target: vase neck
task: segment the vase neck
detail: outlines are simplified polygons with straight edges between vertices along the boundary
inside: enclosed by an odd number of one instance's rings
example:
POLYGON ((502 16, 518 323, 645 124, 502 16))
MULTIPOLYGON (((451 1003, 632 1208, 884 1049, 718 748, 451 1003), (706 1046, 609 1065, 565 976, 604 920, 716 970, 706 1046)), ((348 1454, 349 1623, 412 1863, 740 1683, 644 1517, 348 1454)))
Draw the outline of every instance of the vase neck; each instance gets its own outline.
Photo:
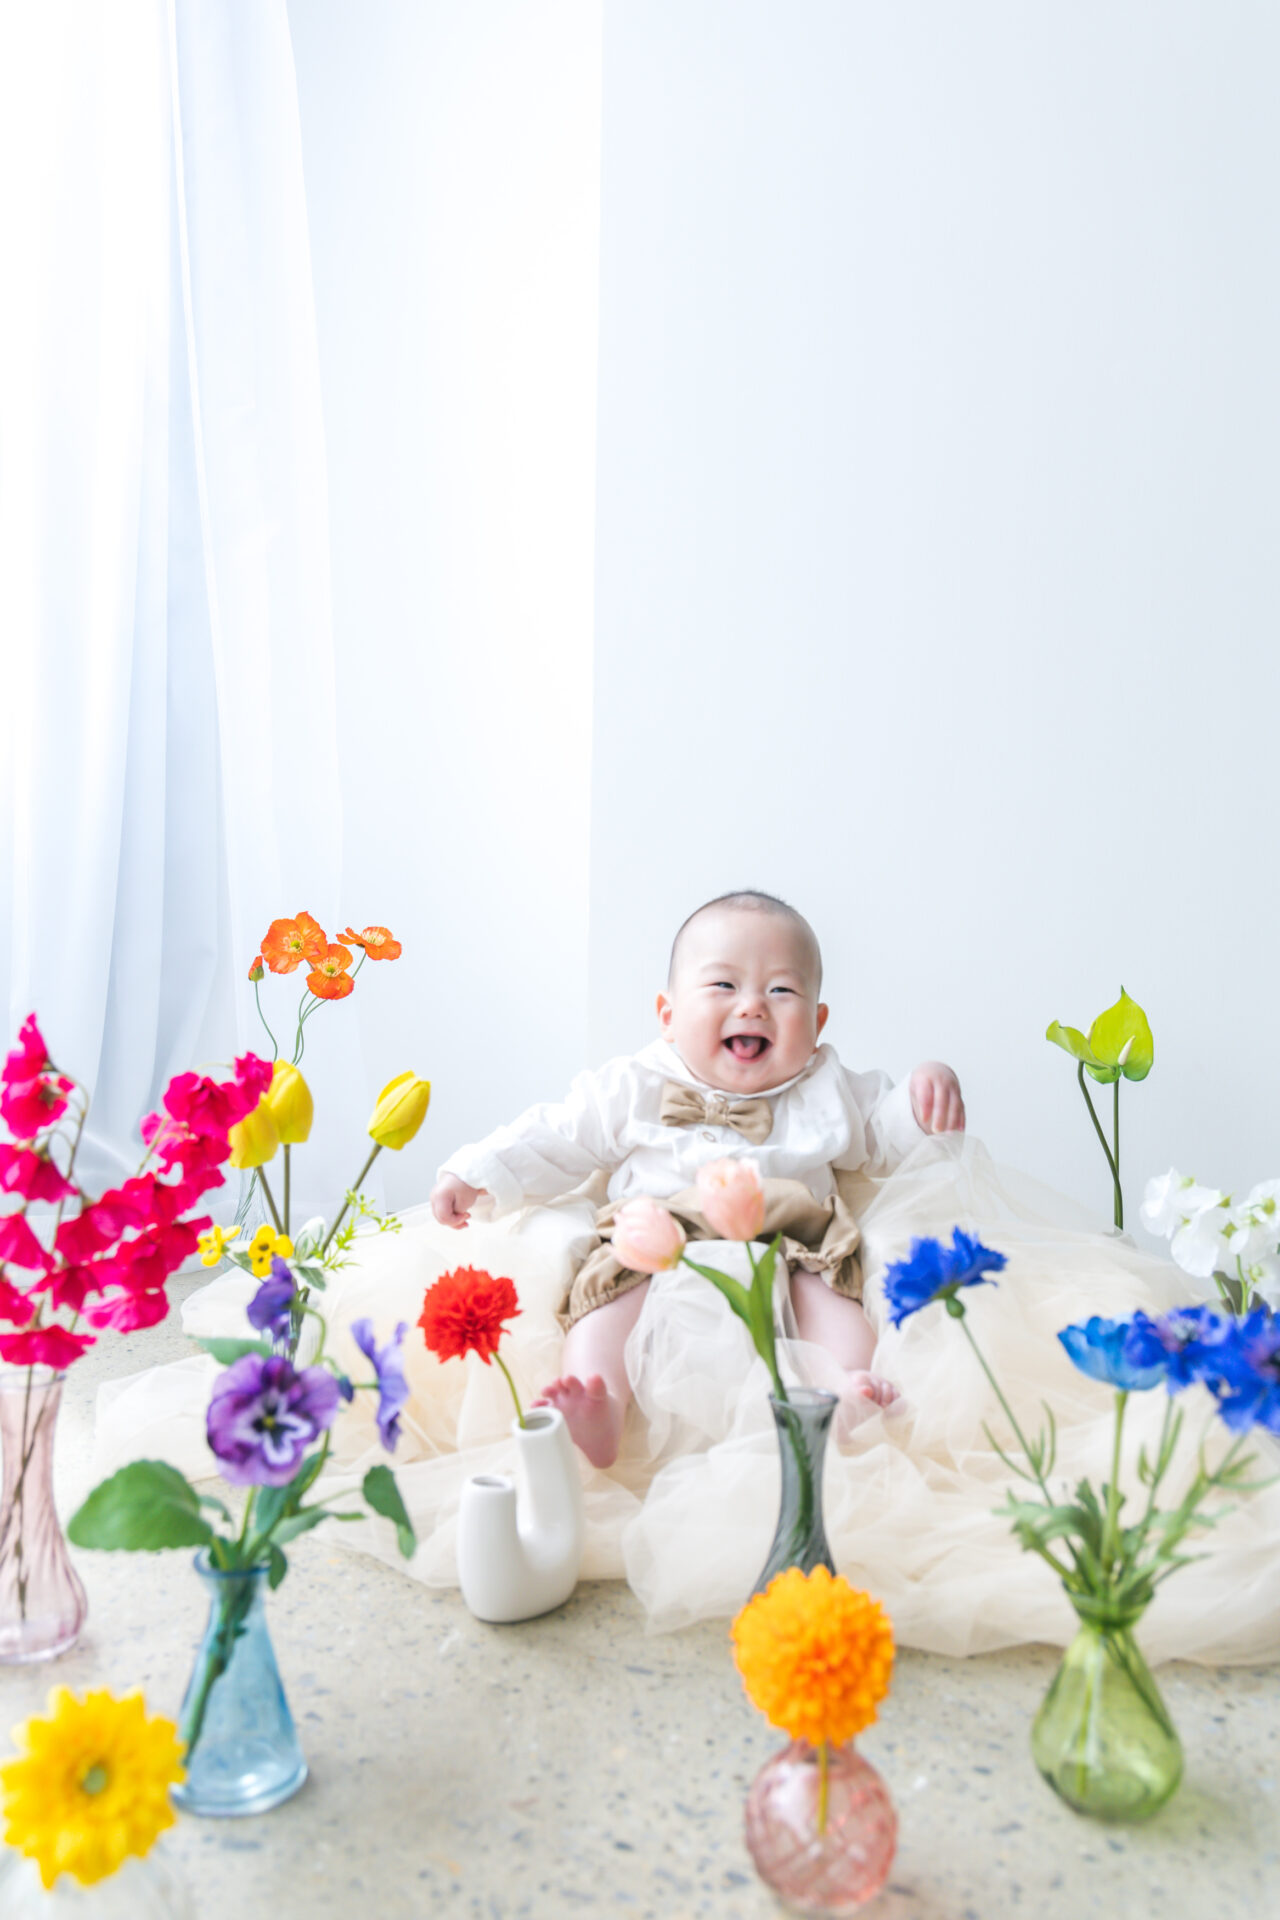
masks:
POLYGON ((6 1502, 12 1499, 19 1484, 30 1493, 38 1487, 51 1489, 53 1446, 64 1376, 41 1368, 0 1378, 0 1449, 3 1471, 2 1497, 6 1502))
POLYGON ((1131 1634, 1141 1620, 1150 1599, 1143 1599, 1140 1603, 1118 1602, 1111 1598, 1067 1591, 1067 1595, 1082 1627, 1106 1634, 1131 1634))

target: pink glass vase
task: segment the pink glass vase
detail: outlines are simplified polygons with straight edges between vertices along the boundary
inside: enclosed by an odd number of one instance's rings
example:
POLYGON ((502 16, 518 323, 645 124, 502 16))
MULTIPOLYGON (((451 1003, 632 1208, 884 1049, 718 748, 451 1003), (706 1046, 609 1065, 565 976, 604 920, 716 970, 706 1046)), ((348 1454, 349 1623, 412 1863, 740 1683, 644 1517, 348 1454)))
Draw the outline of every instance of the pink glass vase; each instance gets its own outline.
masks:
POLYGON ((833 1916, 852 1915, 876 1894, 886 1881, 896 1849, 897 1816, 886 1786, 876 1770, 849 1745, 828 1750, 826 1823, 819 1833, 821 1783, 818 1751, 804 1742, 795 1742, 766 1762, 751 1787, 745 1810, 746 1842, 758 1874, 782 1900, 797 1912, 833 1916))
POLYGON ((19 1664, 51 1659, 71 1648, 79 1636, 87 1611, 85 1591, 72 1565, 56 1511, 52 1479, 53 1450, 64 1376, 41 1367, 0 1373, 0 1453, 4 1478, 0 1487, 0 1663, 19 1664))

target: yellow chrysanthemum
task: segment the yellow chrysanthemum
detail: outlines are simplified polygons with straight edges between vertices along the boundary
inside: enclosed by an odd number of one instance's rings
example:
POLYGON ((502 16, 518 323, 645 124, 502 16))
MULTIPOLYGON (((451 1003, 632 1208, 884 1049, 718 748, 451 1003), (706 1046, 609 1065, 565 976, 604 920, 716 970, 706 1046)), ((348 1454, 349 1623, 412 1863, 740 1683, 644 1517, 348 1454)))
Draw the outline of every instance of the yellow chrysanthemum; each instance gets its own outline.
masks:
POLYGON ((211 1267, 219 1263, 223 1256, 226 1245, 239 1235, 240 1230, 238 1226, 234 1226, 228 1230, 216 1224, 207 1231, 198 1236, 198 1248, 203 1266, 211 1267))
POLYGON ((6 1843, 36 1861, 46 1890, 65 1872, 87 1886, 114 1874, 129 1854, 146 1855, 162 1831, 175 1823, 167 1788, 183 1780, 182 1750, 174 1723, 161 1717, 148 1718, 140 1692, 118 1700, 106 1689, 88 1693, 82 1702, 63 1687, 49 1694, 49 1719, 31 1718, 13 1734, 22 1756, 0 1767, 6 1843))
POLYGON ((891 1623, 879 1604, 821 1566, 808 1576, 794 1567, 775 1577, 765 1592, 754 1597, 735 1619, 732 1629, 736 1663, 749 1698, 777 1728, 818 1748, 824 1741, 841 1746, 876 1719, 876 1706, 889 1689, 894 1652, 891 1623))
POLYGON ((270 1223, 264 1222, 257 1230, 248 1247, 252 1273, 259 1278, 265 1278, 271 1270, 272 1259, 277 1256, 286 1260, 292 1257, 294 1250, 293 1243, 288 1236, 276 1233, 270 1223))

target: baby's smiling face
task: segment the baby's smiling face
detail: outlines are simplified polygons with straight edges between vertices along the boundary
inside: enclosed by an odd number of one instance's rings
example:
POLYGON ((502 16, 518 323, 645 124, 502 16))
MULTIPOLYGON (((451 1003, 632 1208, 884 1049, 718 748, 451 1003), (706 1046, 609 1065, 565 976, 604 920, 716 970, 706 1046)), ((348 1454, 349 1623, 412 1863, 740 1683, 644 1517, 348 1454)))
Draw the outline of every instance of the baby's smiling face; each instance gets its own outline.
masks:
POLYGON ((713 908, 697 916, 681 937, 672 979, 656 1001, 662 1030, 695 1076, 717 1089, 744 1097, 766 1092, 800 1074, 813 1054, 829 1009, 819 1002, 820 960, 806 926, 781 913, 727 906, 713 908))

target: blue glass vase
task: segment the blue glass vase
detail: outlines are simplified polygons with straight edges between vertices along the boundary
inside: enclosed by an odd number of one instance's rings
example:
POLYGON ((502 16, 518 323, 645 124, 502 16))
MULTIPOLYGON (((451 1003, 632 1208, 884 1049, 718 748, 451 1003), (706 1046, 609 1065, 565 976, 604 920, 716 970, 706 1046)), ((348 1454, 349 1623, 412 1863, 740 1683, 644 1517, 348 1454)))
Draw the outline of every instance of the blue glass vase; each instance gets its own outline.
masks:
POLYGON ((228 1572, 214 1568, 204 1552, 196 1555, 196 1569, 210 1592, 210 1615, 180 1712, 180 1734, 186 1745, 186 1781, 171 1791, 174 1802, 186 1812, 209 1816, 241 1816, 265 1812, 291 1797, 303 1785, 308 1772, 284 1693, 266 1623, 264 1601, 267 1566, 228 1572))

